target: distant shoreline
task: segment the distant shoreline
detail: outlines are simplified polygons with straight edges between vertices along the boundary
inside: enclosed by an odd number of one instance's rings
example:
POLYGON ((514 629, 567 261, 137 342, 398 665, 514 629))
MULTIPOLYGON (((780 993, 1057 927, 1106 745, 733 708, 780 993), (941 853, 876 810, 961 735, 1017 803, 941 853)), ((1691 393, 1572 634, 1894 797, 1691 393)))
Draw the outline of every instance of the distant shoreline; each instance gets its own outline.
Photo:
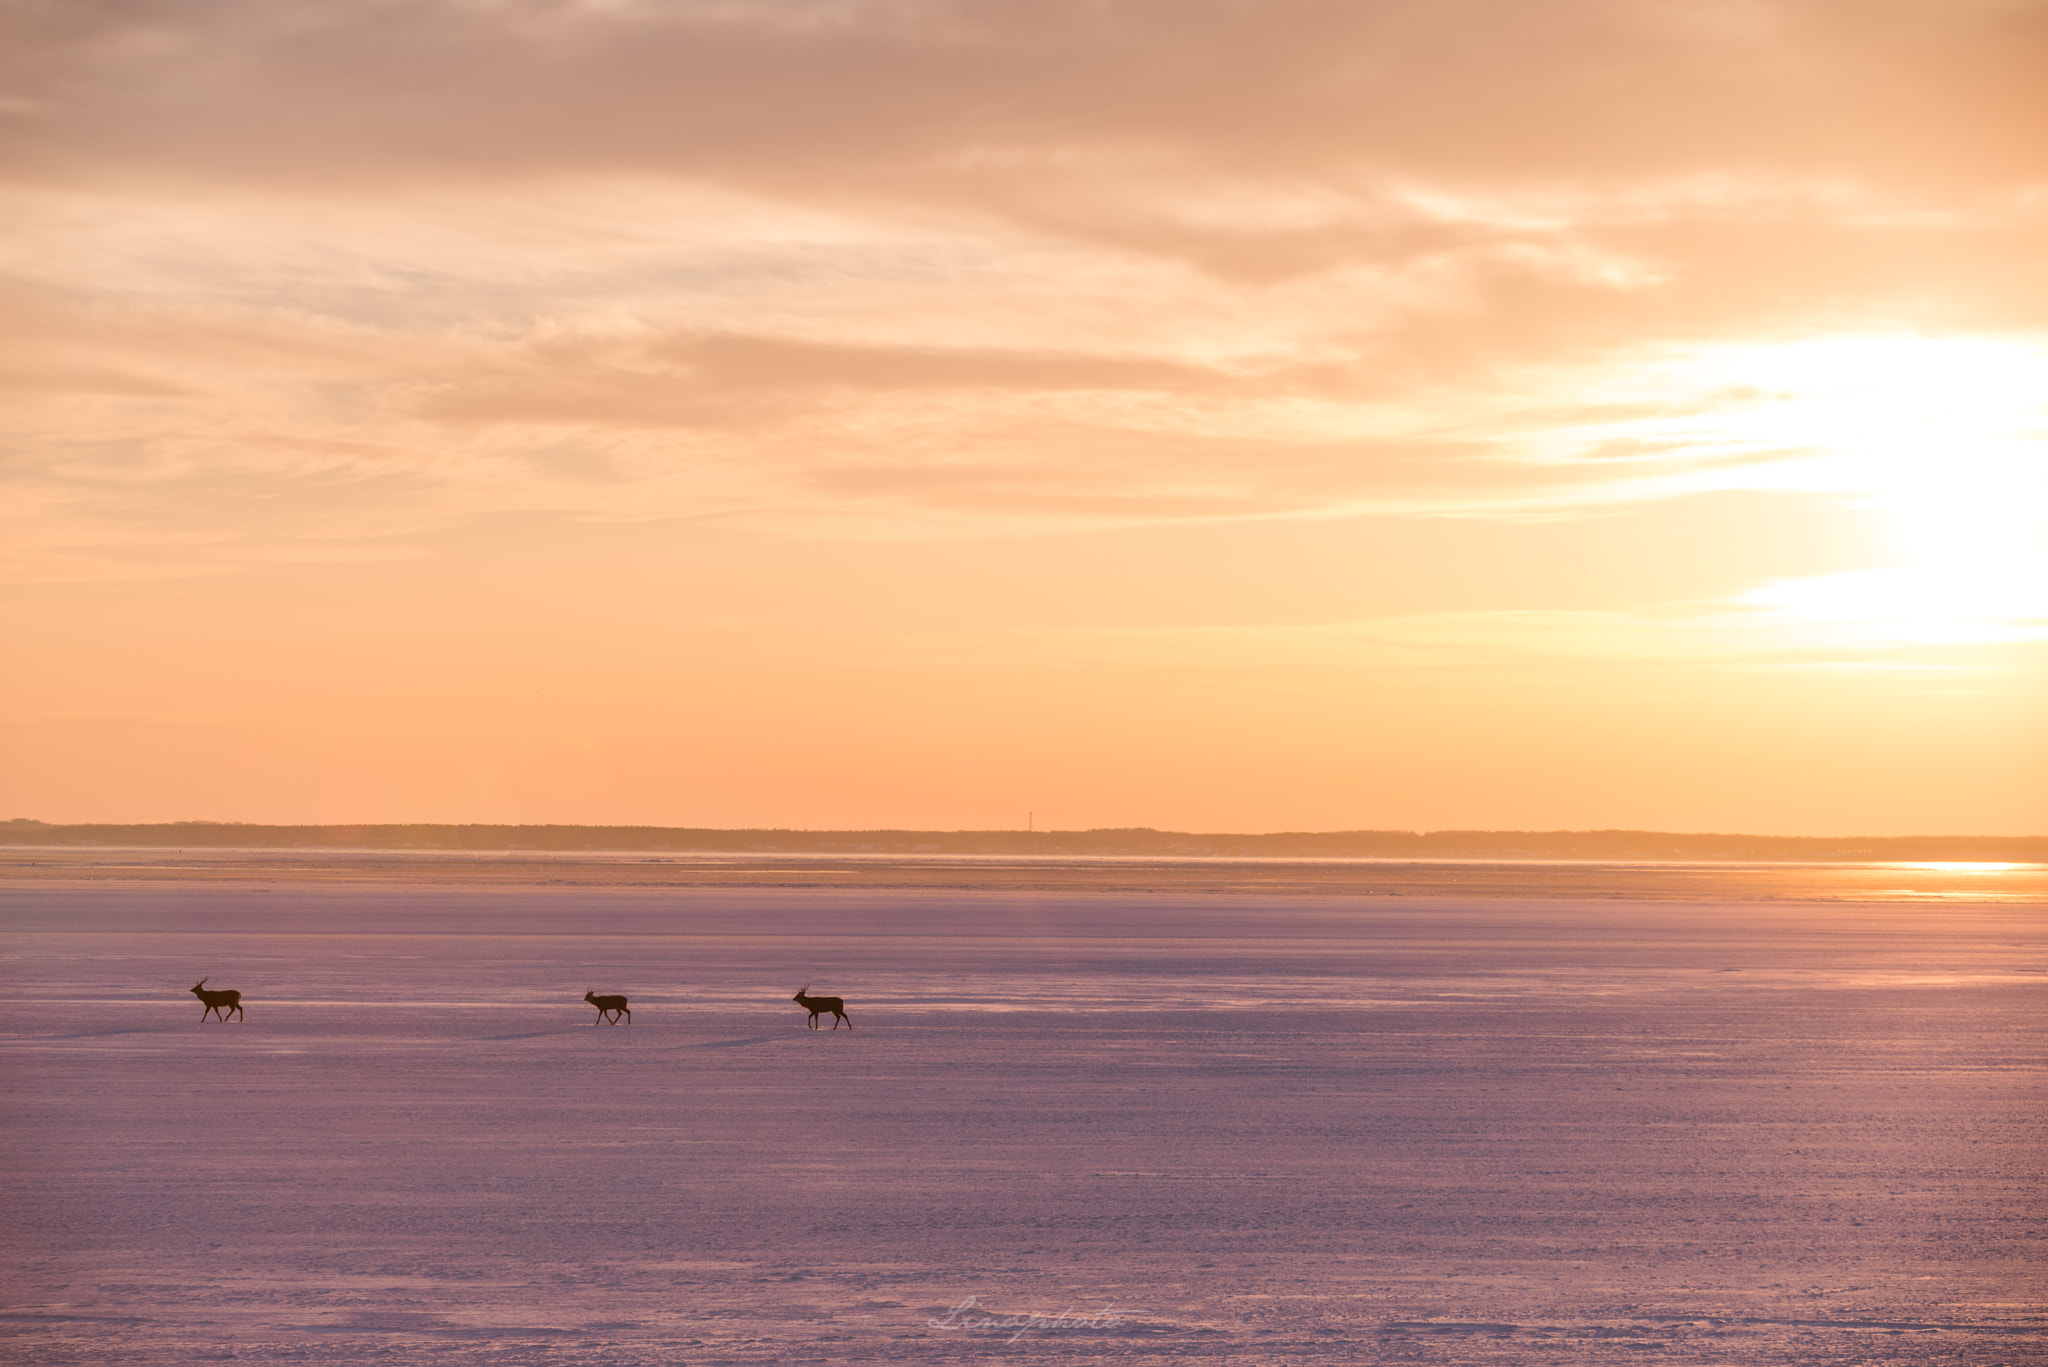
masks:
POLYGON ((1056 854, 843 853, 591 850, 496 850, 15 845, 0 849, 0 890, 15 895, 42 889, 185 888, 302 894, 370 887, 463 889, 577 898, 592 895, 945 897, 1005 895, 1057 901, 1135 895, 1207 898, 1457 899, 1469 902, 1577 901, 1591 903, 1681 901, 1720 905, 1804 902, 1935 904, 1961 902, 2048 906, 2048 861, 1597 860, 1056 854))
POLYGON ((390 850, 560 853, 1033 855, 1316 859, 1756 861, 1793 862, 1889 861, 2048 862, 2048 836, 1798 837, 1629 831, 1364 831, 1245 833, 1196 833, 1127 828, 1068 831, 972 831, 733 829, 615 826, 399 823, 335 825, 271 825, 217 822, 56 824, 18 819, 0 823, 0 846, 274 850, 390 850))

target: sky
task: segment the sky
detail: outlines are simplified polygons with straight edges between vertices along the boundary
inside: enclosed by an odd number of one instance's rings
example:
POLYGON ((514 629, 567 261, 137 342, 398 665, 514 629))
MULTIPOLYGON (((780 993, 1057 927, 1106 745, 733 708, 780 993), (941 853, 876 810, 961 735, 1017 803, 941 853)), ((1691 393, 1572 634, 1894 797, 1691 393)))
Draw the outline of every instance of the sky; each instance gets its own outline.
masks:
POLYGON ((2048 2, 1995 0, 0 0, 0 451, 4 451, 0 819, 554 822, 855 828, 1650 829, 1795 834, 2048 833, 2048 2))

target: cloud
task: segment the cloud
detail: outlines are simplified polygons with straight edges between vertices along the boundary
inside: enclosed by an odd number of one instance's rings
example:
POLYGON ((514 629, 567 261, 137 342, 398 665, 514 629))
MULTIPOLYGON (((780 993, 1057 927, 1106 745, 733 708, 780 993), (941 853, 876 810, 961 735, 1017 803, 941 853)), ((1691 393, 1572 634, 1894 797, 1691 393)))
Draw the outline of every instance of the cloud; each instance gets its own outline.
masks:
POLYGON ((2047 178, 2046 6, 2014 0, 1864 0, 1860 3, 1189 0, 1166 11, 1126 0, 665 0, 377 0, 323 5, 227 0, 110 0, 11 11, 14 97, 1 111, 12 240, 0 341, 13 361, 5 439, 32 554, 178 560, 357 534, 368 544, 512 508, 597 518, 714 515, 880 536, 1143 520, 1403 514, 1521 518, 1789 481, 1814 444, 1729 435, 1747 401, 1718 382, 1641 379, 1671 357, 1853 330, 2048 331, 2047 178))
POLYGON ((1630 177, 1757 166, 1956 183, 2041 173, 2039 62, 2048 31, 2040 5, 1993 0, 1838 0, 1834 3, 1421 0, 1184 0, 1170 15, 1135 0, 793 0, 779 4, 433 0, 283 6, 254 0, 131 0, 88 7, 34 6, 21 21, 28 125, 43 147, 37 165, 154 158, 159 166, 270 176, 521 174, 594 169, 717 177, 861 181, 876 175, 986 183, 1037 179, 1135 154, 1223 171, 1322 176, 1338 166, 1404 167, 1456 178, 1630 177))

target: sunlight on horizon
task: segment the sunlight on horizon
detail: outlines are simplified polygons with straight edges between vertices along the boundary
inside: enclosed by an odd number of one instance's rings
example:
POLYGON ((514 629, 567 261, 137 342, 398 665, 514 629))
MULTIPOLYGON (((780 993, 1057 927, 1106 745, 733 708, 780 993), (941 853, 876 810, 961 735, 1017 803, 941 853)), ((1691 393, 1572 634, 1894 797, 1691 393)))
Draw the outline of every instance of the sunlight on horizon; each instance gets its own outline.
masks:
POLYGON ((1886 866, 1896 868, 1934 871, 1973 876, 1991 876, 2043 867, 2039 865, 2009 862, 1973 861, 1901 861, 1886 866))

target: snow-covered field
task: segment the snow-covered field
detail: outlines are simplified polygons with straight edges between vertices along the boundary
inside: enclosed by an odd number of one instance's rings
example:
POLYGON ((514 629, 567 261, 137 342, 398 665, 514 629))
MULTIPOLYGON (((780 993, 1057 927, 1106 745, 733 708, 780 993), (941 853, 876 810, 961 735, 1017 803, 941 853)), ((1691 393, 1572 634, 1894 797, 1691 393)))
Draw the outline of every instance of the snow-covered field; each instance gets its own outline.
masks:
POLYGON ((733 1362, 1415 1362, 2010 1363, 2047 1361, 2048 913, 2039 902, 1910 904, 888 891, 342 884, 20 883, 3 890, 7 1360, 23 1363, 321 1362, 658 1365, 733 1362), (843 994, 855 1030, 809 1032, 793 992, 843 994), (246 1023, 199 1023, 198 978, 244 993, 246 1023), (598 1028, 584 990, 631 995, 633 1024, 598 1028))

